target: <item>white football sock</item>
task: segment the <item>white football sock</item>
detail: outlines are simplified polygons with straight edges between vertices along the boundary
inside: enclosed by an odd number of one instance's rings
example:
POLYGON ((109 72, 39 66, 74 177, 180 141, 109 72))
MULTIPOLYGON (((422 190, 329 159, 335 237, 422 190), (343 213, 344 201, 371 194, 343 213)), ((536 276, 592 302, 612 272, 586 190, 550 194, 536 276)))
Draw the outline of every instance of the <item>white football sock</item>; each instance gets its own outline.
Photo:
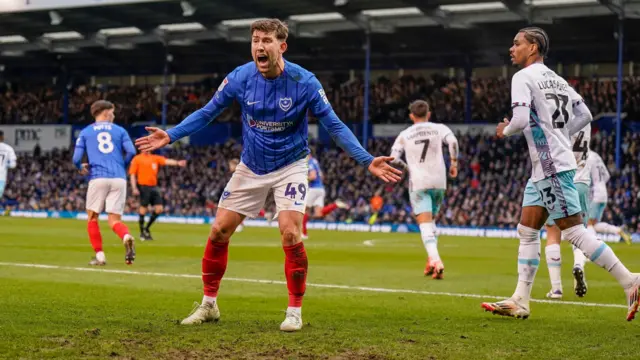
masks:
POLYGON ((622 287, 626 289, 634 285, 634 278, 627 268, 623 265, 608 245, 600 240, 590 232, 581 224, 562 231, 568 241, 583 251, 585 255, 593 262, 611 273, 616 279, 622 287))
POLYGON ((291 312, 299 316, 301 316, 301 307, 293 307, 289 306, 287 309, 287 312, 291 312))
POLYGON ((213 303, 217 301, 217 297, 212 297, 204 295, 203 297, 202 304, 204 305, 206 303, 213 303))
POLYGON ((562 291, 561 268, 561 252, 559 244, 553 244, 551 245, 547 245, 545 249, 546 260, 548 265, 549 275, 553 291, 558 290, 562 291))
POLYGON ((434 261, 441 261, 439 254, 437 246, 437 238, 435 235, 435 224, 432 222, 428 222, 420 224, 421 237, 424 245, 429 257, 434 261))
POLYGON ((582 270, 584 270, 584 266, 586 263, 587 259, 583 252, 578 248, 575 246, 573 246, 574 262, 574 268, 578 267, 582 270))
POLYGON ((608 224, 608 223, 601 222, 596 224, 595 224, 594 228, 596 232, 610 234, 619 234, 621 230, 620 227, 608 224))
POLYGON ((518 257, 518 283, 513 296, 516 300, 527 302, 529 301, 533 284, 540 260, 540 245, 539 230, 531 228, 518 224, 517 229, 520 242, 518 257))
POLYGON ((106 257, 103 251, 100 251, 96 253, 96 260, 102 262, 106 262, 106 257))

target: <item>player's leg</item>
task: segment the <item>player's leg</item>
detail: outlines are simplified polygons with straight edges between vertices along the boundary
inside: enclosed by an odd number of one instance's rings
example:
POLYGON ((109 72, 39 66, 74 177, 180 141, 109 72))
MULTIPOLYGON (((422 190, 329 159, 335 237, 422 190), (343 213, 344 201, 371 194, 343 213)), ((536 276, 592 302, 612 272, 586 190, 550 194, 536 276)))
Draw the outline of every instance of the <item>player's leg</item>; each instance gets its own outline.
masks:
POLYGON ((281 325, 281 330, 286 331, 294 331, 298 330, 302 327, 301 312, 302 303, 306 288, 306 283, 308 264, 307 255, 301 237, 301 227, 303 214, 297 211, 285 210, 278 213, 278 219, 282 242, 283 249, 285 254, 285 274, 289 295, 289 299, 286 319, 281 325))
POLYGON ((153 187, 151 191, 151 200, 150 202, 153 207, 153 210, 150 219, 145 228, 145 232, 148 240, 154 240, 151 234, 150 229, 153 224, 157 219, 163 212, 163 201, 162 196, 160 193, 159 188, 153 187))
POLYGON ((517 227, 517 231, 520 242, 518 253, 518 281, 516 289, 511 298, 495 303, 483 303, 482 306, 485 310, 500 315, 527 319, 530 313, 529 306, 530 297, 533 284, 540 260, 540 241, 539 234, 540 230, 545 223, 548 217, 548 213, 544 205, 540 195, 533 183, 529 181, 526 186, 523 199, 523 203, 520 221, 517 227))
POLYGON ((411 192, 410 199, 413 211, 416 217, 416 220, 419 225, 422 241, 428 256, 424 272, 424 276, 431 276, 435 279, 443 279, 444 266, 441 260, 437 246, 436 226, 433 217, 439 210, 440 205, 443 199, 444 190, 428 189, 423 189, 411 192))
MULTIPOLYGON (((579 297, 584 297, 588 290, 585 273, 585 266, 587 259, 584 253, 579 248, 572 244, 574 259, 574 263, 572 271, 574 279, 574 292, 579 297)), ((586 226, 588 222, 590 208, 588 199, 590 190, 588 185, 581 183, 576 183, 576 188, 578 192, 582 216, 583 216, 583 224, 586 226)), ((591 231, 595 234, 595 232, 591 231)))
POLYGON ((138 224, 139 222, 140 240, 145 242, 147 239, 145 228, 145 218, 147 214, 151 199, 151 194, 149 190, 149 187, 140 185, 139 187, 140 195, 140 205, 138 213, 139 217, 138 224))
POLYGON ((627 244, 631 245, 631 235, 621 227, 613 225, 604 222, 598 221, 593 226, 594 230, 598 233, 611 234, 619 235, 627 244))
POLYGON ((276 173, 277 179, 273 187, 276 206, 276 218, 278 218, 281 235, 283 249, 285 253, 285 273, 289 295, 289 301, 285 319, 279 328, 283 331, 296 331, 302 329, 301 309, 303 296, 305 292, 308 263, 307 256, 301 237, 302 223, 305 211, 305 199, 308 195, 307 190, 307 166, 305 160, 301 160, 276 173))
POLYGON ((561 276, 561 250, 560 246, 561 240, 561 233, 559 228, 554 224, 552 220, 549 220, 546 225, 547 237, 545 252, 546 259, 549 272, 549 276, 551 284, 551 290, 547 293, 546 297, 552 299, 561 299, 563 295, 562 281, 561 276))
POLYGON ((324 210, 325 206, 325 190, 321 188, 309 188, 308 193, 305 198, 307 209, 303 218, 302 229, 302 239, 306 240, 308 237, 307 226, 309 219, 322 219, 325 215, 324 210))
POLYGON ((228 260, 228 249, 230 239, 238 225, 244 220, 245 216, 236 212, 223 208, 219 208, 216 214, 215 220, 210 230, 202 260, 202 269, 203 295, 202 303, 186 318, 180 323, 184 325, 191 325, 218 320, 220 316, 220 312, 218 308, 217 299, 221 281, 226 271, 228 260))
POLYGON ((594 263, 605 269, 613 275, 623 288, 627 297, 629 307, 627 317, 629 321, 634 318, 639 306, 638 292, 640 285, 640 277, 636 274, 631 273, 620 261, 611 249, 595 235, 584 227, 582 218, 578 192, 572 180, 574 171, 558 173, 556 181, 551 183, 555 197, 551 203, 556 210, 551 215, 556 223, 562 231, 563 237, 581 250, 594 263), (571 180, 567 179, 570 175, 571 180))
POLYGON ((89 265, 98 266, 102 266, 106 265, 106 257, 103 251, 102 244, 102 238, 98 222, 99 213, 87 209, 88 221, 87 226, 87 230, 92 248, 94 249, 95 255, 89 263, 89 265))
POLYGON ((108 189, 104 184, 104 179, 94 179, 89 181, 86 198, 86 210, 88 215, 87 230, 90 242, 95 253, 95 257, 90 261, 89 265, 96 265, 101 266, 106 264, 106 257, 103 251, 102 244, 102 237, 98 223, 99 215, 103 210, 108 189))
POLYGON ((6 184, 6 181, 2 180, 0 180, 0 209, 2 208, 3 202, 3 196, 6 184))
POLYGON ((108 179, 109 190, 106 197, 106 211, 108 214, 108 221, 109 225, 113 231, 122 241, 125 251, 125 263, 129 265, 133 263, 136 255, 135 250, 134 238, 130 233, 128 227, 121 221, 121 217, 124 211, 126 200, 126 180, 122 179, 108 179))
POLYGON ((594 202, 590 204, 589 211, 589 218, 587 222, 587 229, 597 235, 595 228, 596 223, 600 222, 602 218, 606 205, 605 203, 598 203, 594 202))
POLYGON ((301 238, 304 240, 308 239, 308 235, 307 226, 310 216, 310 212, 315 210, 313 208, 309 207, 305 208, 305 213, 303 217, 301 232, 301 238))
POLYGON ((139 227, 140 239, 141 241, 145 241, 147 240, 145 232, 145 219, 147 212, 147 207, 141 205, 138 210, 139 219, 138 220, 139 227))
POLYGON ((236 229, 243 221, 246 216, 255 217, 263 206, 271 184, 267 179, 257 176, 242 163, 239 163, 220 199, 214 223, 211 228, 206 244, 202 260, 203 299, 201 304, 186 318, 180 323, 184 325, 200 324, 206 322, 218 320, 220 316, 217 299, 221 281, 226 271, 228 260, 228 250, 230 239, 236 229))

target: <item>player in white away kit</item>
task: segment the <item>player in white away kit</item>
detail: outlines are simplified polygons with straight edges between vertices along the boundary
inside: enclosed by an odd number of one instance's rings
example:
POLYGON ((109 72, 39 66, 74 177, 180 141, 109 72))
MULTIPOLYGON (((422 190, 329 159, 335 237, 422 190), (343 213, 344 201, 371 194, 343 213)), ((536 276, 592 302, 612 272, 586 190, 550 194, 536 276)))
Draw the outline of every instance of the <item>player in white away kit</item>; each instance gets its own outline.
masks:
POLYGON ((13 148, 9 145, 4 142, 4 132, 0 130, 0 203, 2 199, 5 188, 8 169, 12 169, 16 167, 17 163, 16 155, 13 148))
POLYGON ((438 252, 434 218, 438 212, 443 200, 446 187, 446 168, 443 156, 442 147, 443 143, 448 144, 451 159, 450 174, 453 178, 457 177, 458 142, 451 130, 446 125, 429 122, 430 114, 428 102, 421 100, 417 100, 409 105, 410 112, 409 116, 414 124, 399 134, 393 145, 391 155, 397 163, 401 164, 400 156, 405 153, 410 179, 409 183, 410 199, 415 216, 419 225, 422 239, 428 255, 427 263, 424 272, 425 276, 430 276, 434 279, 443 279, 444 266, 438 252))
POLYGON ((616 234, 620 235, 627 244, 631 244, 631 235, 625 231, 620 227, 601 222, 604 211, 608 202, 607 182, 611 178, 606 165, 600 156, 593 151, 589 151, 589 160, 590 172, 592 183, 591 203, 589 213, 588 228, 598 233, 616 234))
MULTIPOLYGON (((584 128, 571 136, 573 153, 577 164, 577 169, 574 179, 574 183, 579 195, 580 207, 585 226, 589 209, 589 187, 591 182, 588 162, 589 152, 589 145, 591 137, 591 125, 587 124, 584 128)), ((547 298, 554 299, 562 299, 563 293, 561 275, 561 252, 560 248, 561 238, 561 231, 555 224, 551 218, 549 218, 546 225, 547 233, 547 244, 545 248, 545 252, 552 289, 546 294, 547 298)), ((586 295, 587 287, 584 271, 584 266, 587 260, 583 252, 575 246, 573 246, 574 262, 573 270, 574 282, 574 291, 577 296, 582 297, 586 295)))
POLYGON ((640 275, 632 273, 623 265, 611 249, 584 226, 582 218, 579 197, 574 181, 577 164, 572 152, 570 136, 583 129, 593 118, 579 95, 570 87, 566 81, 544 65, 543 60, 549 50, 549 40, 545 31, 535 26, 521 29, 514 39, 510 52, 512 62, 523 68, 512 77, 512 98, 513 118, 498 125, 496 134, 500 139, 523 131, 528 145, 533 169, 531 177, 526 186, 518 232, 520 243, 518 257, 518 284, 512 298, 493 303, 482 303, 484 310, 500 315, 527 318, 530 314, 530 299, 532 286, 540 260, 540 243, 539 232, 549 216, 560 229, 563 237, 584 252, 591 261, 609 271, 623 287, 628 303, 627 321, 633 320, 639 305, 638 293, 640 285, 640 275))

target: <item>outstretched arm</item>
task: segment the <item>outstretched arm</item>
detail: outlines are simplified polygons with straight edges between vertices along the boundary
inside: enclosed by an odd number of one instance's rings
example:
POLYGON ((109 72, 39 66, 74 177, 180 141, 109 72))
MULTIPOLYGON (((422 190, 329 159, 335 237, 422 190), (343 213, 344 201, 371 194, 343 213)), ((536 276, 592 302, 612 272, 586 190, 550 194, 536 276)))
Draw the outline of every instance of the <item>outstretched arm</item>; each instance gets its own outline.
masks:
POLYGON ((391 157, 379 157, 375 158, 364 149, 354 135, 342 121, 338 117, 333 110, 318 80, 314 76, 308 84, 307 93, 311 111, 319 119, 321 124, 330 134, 334 141, 355 160, 360 164, 367 167, 370 172, 381 179, 386 182, 396 182, 400 180, 401 171, 390 166, 387 162, 394 159, 391 157))
POLYGON ((166 159, 164 165, 167 166, 176 166, 185 167, 186 165, 186 160, 182 160, 166 159))
POLYGON ((340 120, 335 112, 331 109, 329 113, 319 118, 321 124, 329 133, 334 141, 346 152, 361 165, 368 166, 373 160, 375 158, 364 149, 355 136, 345 124, 340 120))
POLYGON ((142 152, 149 152, 158 149, 196 132, 208 124, 213 120, 227 107, 235 100, 236 93, 241 86, 239 75, 239 68, 237 68, 225 78, 211 100, 204 106, 191 114, 175 127, 167 131, 153 127, 147 127, 146 130, 150 132, 150 135, 137 139, 135 143, 142 152))

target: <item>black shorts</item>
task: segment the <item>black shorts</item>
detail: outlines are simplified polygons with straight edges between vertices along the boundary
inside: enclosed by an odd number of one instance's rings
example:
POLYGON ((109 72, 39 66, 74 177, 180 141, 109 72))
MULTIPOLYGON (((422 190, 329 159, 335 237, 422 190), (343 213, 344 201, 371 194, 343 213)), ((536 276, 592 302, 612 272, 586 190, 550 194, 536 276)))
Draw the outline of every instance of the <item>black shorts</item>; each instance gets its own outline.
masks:
POLYGON ((138 185, 140 193, 140 207, 146 207, 150 205, 154 206, 163 204, 163 200, 158 187, 154 186, 150 186, 138 185))

